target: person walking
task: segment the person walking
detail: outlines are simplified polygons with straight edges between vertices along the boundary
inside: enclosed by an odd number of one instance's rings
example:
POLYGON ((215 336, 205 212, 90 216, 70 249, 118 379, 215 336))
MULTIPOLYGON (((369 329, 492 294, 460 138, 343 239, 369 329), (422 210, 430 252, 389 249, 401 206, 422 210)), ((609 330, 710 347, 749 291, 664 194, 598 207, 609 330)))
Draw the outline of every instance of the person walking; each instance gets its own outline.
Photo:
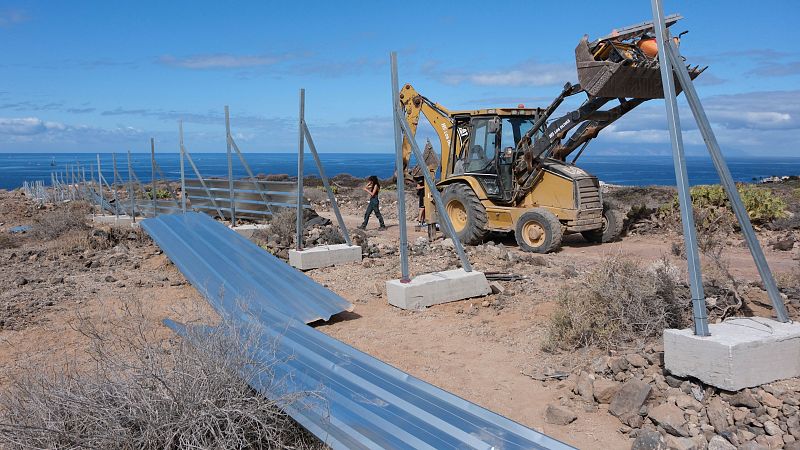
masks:
POLYGON ((363 188, 370 196, 368 206, 364 216, 364 220, 361 226, 357 227, 360 229, 366 229, 370 217, 373 211, 379 222, 379 229, 382 230, 386 229, 384 222, 384 220, 379 208, 379 199, 378 195, 380 191, 379 179, 374 175, 372 175, 367 178, 367 185, 363 188))

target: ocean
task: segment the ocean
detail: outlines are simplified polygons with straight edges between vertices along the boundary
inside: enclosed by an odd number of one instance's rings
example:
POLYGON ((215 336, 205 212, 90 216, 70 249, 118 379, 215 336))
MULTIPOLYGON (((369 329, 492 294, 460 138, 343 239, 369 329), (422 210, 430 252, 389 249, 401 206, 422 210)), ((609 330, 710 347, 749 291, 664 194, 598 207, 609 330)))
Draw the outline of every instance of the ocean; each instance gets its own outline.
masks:
MULTIPOLYGON (((672 159, 668 156, 605 156, 588 154, 578 161, 579 166, 610 184, 642 186, 647 185, 675 185, 675 180, 672 159)), ((51 171, 64 171, 69 166, 83 165, 89 178, 89 165, 97 166, 97 155, 88 153, 0 153, 0 189, 13 189, 22 185, 23 181, 42 180, 49 185, 51 171)), ((394 172, 394 155, 385 153, 370 154, 322 153, 320 157, 327 176, 345 173, 358 177, 365 177, 374 174, 381 178, 390 178, 394 172)), ((771 176, 800 175, 800 158, 744 158, 739 157, 726 159, 734 180, 749 182, 771 176)), ((296 174, 296 153, 246 153, 245 158, 255 174, 296 174)), ((192 157, 203 177, 227 177, 227 157, 225 153, 194 153, 192 157)), ((687 161, 690 183, 694 185, 719 183, 719 179, 710 159, 702 157, 688 157, 687 161)), ((156 153, 156 162, 168 179, 180 180, 179 155, 175 153, 156 153)), ((132 153, 131 165, 136 176, 140 181, 145 182, 151 179, 150 155, 145 153, 132 153)), ((104 177, 110 182, 114 179, 111 153, 100 154, 100 163, 104 177)), ((129 180, 127 154, 120 153, 116 155, 118 177, 129 180)), ((311 154, 306 154, 304 174, 309 175, 319 175, 311 154)), ((247 177, 246 171, 234 153, 233 159, 234 177, 247 177)), ((187 177, 196 177, 187 161, 186 166, 187 177)))

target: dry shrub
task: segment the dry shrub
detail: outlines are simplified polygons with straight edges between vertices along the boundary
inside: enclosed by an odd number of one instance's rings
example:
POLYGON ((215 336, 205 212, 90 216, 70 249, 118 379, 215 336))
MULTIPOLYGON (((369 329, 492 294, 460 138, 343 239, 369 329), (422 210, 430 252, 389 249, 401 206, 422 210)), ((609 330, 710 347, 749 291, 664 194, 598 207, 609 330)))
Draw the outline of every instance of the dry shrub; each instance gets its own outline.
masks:
POLYGON ((270 221, 270 235, 275 235, 278 237, 279 243, 289 247, 294 241, 297 227, 296 214, 296 210, 292 208, 282 208, 274 213, 270 221))
POLYGON ((566 350, 594 346, 606 349, 630 346, 641 346, 646 339, 658 336, 667 327, 682 327, 684 321, 683 316, 689 304, 677 283, 677 270, 665 259, 648 268, 640 261, 620 255, 616 255, 603 261, 575 285, 564 286, 559 293, 557 309, 551 316, 545 350, 552 351, 560 348, 566 350))
POLYGON ((71 202, 59 206, 55 209, 45 212, 35 220, 30 233, 34 238, 45 241, 54 240, 68 233, 77 231, 84 232, 90 228, 86 221, 86 216, 89 212, 89 206, 84 202, 71 202))
POLYGON ((208 333, 194 331, 192 344, 178 337, 162 338, 164 330, 147 323, 139 306, 138 310, 127 309, 128 320, 119 320, 109 326, 104 317, 102 328, 83 318, 78 328, 90 341, 90 354, 94 368, 82 371, 69 368, 50 372, 37 366, 22 377, 14 380, 11 387, 0 396, 0 440, 5 448, 101 448, 105 449, 252 448, 323 448, 318 441, 277 407, 289 405, 302 407, 301 402, 314 393, 295 394, 272 401, 262 396, 248 386, 236 373, 242 373, 243 377, 272 377, 272 366, 253 359, 255 340, 248 331, 226 326, 205 329, 208 333))

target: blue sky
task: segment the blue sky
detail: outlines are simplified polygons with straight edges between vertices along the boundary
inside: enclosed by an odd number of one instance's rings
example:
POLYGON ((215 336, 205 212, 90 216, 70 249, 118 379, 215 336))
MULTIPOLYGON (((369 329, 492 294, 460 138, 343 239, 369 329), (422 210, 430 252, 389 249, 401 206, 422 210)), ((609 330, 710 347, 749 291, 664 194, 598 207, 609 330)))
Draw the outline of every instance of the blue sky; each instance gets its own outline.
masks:
MULTIPOLYGON (((628 1, 623 9, 614 1, 530 2, 307 2, 5 1, 0 4, 0 40, 4 44, 0 67, 0 152, 149 151, 149 136, 155 136, 158 151, 177 151, 177 121, 183 118, 188 149, 195 152, 225 151, 223 107, 230 104, 234 136, 245 152, 284 152, 296 150, 298 91, 303 86, 307 93, 307 119, 320 152, 392 152, 389 51, 398 51, 401 83, 410 82, 423 94, 453 109, 517 105, 546 106, 566 81, 576 81, 573 50, 584 32, 595 38, 614 28, 647 20, 651 15, 649 0, 628 1)), ((795 39, 800 2, 792 1, 727 2, 665 0, 667 13, 678 12, 687 17, 672 29, 689 31, 680 49, 690 63, 710 66, 696 84, 726 155, 797 155, 800 132, 800 58, 795 39)), ((670 154, 661 100, 647 102, 603 133, 589 147, 598 154, 670 154)), ((689 152, 702 152, 702 141, 684 108, 684 134, 689 152)), ((431 134, 422 128, 420 137, 431 134)))

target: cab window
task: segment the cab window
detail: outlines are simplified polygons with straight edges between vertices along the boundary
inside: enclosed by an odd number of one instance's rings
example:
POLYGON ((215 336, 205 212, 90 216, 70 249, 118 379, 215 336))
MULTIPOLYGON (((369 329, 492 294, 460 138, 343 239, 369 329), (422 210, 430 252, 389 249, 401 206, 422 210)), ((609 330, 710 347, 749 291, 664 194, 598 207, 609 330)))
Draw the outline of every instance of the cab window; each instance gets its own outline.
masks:
POLYGON ((467 149, 464 162, 465 172, 476 173, 494 173, 494 165, 497 149, 497 135, 494 133, 488 133, 488 119, 474 119, 471 121, 472 129, 472 138, 470 145, 467 149))

